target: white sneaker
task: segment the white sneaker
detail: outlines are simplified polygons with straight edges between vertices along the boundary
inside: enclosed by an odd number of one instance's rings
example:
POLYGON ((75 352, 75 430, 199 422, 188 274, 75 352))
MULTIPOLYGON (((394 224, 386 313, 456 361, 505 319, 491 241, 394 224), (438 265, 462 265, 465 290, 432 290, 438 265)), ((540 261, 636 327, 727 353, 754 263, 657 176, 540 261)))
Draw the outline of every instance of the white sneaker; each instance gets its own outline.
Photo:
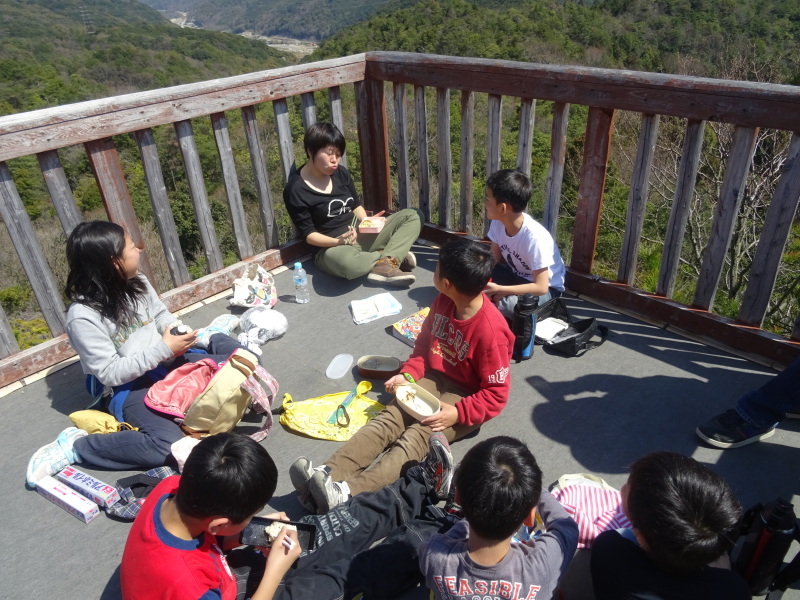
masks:
POLYGON ((35 487, 36 483, 46 476, 52 476, 71 464, 82 461, 73 446, 76 440, 89 434, 85 431, 71 426, 60 433, 56 440, 38 449, 31 458, 28 464, 26 474, 26 480, 29 486, 35 487))
POLYGON ((194 345, 207 350, 209 347, 210 339, 212 335, 219 333, 229 336, 234 332, 239 325, 239 318, 231 314, 224 314, 216 317, 212 321, 207 327, 199 329, 197 334, 197 338, 194 345))
POLYGON ((317 510, 318 514, 325 514, 333 508, 349 500, 351 496, 349 485, 345 482, 333 482, 330 475, 324 471, 319 471, 314 473, 309 482, 309 490, 312 497, 317 506, 317 510))

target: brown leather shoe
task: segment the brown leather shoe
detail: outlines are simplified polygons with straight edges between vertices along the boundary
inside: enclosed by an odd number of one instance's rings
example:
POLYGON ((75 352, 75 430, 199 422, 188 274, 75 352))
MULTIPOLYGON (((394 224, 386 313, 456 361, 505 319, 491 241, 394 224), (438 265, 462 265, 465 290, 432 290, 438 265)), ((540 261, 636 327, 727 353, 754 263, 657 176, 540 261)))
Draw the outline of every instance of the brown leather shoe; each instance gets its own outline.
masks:
POLYGON ((400 264, 399 267, 400 270, 406 272, 411 272, 417 265, 417 261, 415 256, 413 252, 409 251, 404 258, 400 264))
POLYGON ((401 271, 397 259, 389 257, 380 259, 373 268, 367 277, 369 281, 401 286, 409 285, 415 281, 415 277, 412 273, 401 271))

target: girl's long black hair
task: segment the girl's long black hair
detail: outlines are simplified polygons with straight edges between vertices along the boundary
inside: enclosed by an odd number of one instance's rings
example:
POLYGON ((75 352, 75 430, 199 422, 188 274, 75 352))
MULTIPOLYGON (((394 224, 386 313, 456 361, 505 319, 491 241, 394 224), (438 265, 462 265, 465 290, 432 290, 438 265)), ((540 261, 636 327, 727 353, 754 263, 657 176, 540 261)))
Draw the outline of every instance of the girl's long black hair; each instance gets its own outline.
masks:
POLYGON ((123 267, 122 254, 126 244, 124 228, 114 223, 102 221, 92 221, 79 224, 70 234, 66 248, 69 271, 64 294, 73 302, 84 304, 96 310, 104 317, 118 323, 127 323, 134 316, 137 301, 146 294, 146 285, 138 276, 128 280, 123 267))

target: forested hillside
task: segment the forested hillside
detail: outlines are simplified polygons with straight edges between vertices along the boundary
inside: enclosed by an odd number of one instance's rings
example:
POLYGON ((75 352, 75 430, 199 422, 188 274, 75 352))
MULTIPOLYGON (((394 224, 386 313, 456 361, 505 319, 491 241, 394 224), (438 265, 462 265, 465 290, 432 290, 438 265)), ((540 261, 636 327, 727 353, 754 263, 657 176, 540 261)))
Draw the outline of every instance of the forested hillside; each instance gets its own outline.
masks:
POLYGON ((158 13, 135 0, 42 0, 34 1, 0 0, 0 12, 3 16, 0 44, 0 115, 69 103, 83 100, 192 82, 282 66, 287 63, 287 56, 263 44, 234 35, 179 28, 163 20, 158 13))
POLYGON ((800 1, 787 0, 602 0, 590 6, 580 2, 566 2, 560 5, 548 0, 497 0, 493 2, 462 0, 424 0, 411 6, 391 12, 386 11, 327 39, 307 61, 371 50, 390 50, 565 64, 574 64, 714 76, 721 75, 720 67, 734 56, 745 56, 757 66, 769 63, 778 71, 779 83, 800 83, 800 1))
MULTIPOLYGON (((353 24, 368 18, 384 7, 399 4, 393 0, 195 0, 141 0, 155 10, 187 12, 197 26, 215 30, 237 32, 251 31, 259 35, 270 36, 280 35, 309 40, 321 40, 353 24)), ((413 0, 404 0, 403 5, 413 4, 413 0)))

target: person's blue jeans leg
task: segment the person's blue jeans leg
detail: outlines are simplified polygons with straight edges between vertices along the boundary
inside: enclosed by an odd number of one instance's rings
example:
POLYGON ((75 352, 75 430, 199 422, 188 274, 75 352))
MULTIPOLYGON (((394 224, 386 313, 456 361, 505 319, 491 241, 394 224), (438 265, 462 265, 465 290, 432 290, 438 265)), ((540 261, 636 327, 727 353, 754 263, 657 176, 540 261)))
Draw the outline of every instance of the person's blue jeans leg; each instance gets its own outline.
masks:
POLYGON ((736 409, 740 416, 749 423, 759 428, 772 426, 776 425, 785 418, 787 412, 792 412, 800 410, 800 358, 797 358, 781 372, 774 377, 766 384, 746 394, 739 400, 736 409))

